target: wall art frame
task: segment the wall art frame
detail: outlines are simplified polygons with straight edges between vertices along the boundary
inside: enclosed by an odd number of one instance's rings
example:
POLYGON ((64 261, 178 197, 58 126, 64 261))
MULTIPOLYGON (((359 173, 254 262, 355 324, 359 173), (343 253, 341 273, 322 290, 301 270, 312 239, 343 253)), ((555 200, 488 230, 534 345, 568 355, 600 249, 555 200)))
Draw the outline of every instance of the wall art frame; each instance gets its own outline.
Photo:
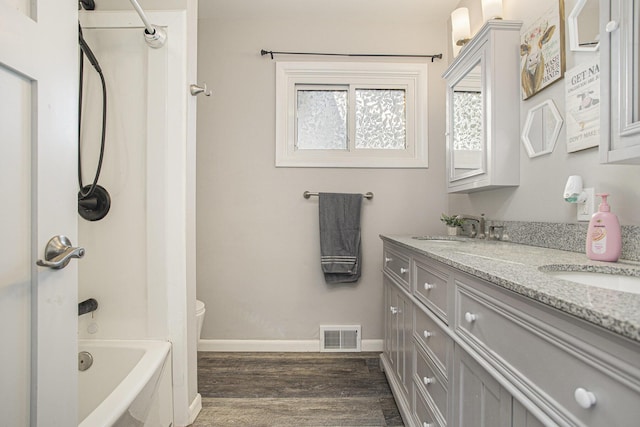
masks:
POLYGON ((549 8, 533 21, 525 25, 521 33, 521 44, 520 48, 521 62, 521 91, 523 100, 529 99, 544 89, 562 78, 566 70, 564 0, 557 0, 557 3, 549 8))
POLYGON ((573 152, 598 146, 600 142, 600 74, 599 62, 597 58, 594 61, 574 67, 565 73, 565 103, 566 117, 566 136, 567 152, 573 152))

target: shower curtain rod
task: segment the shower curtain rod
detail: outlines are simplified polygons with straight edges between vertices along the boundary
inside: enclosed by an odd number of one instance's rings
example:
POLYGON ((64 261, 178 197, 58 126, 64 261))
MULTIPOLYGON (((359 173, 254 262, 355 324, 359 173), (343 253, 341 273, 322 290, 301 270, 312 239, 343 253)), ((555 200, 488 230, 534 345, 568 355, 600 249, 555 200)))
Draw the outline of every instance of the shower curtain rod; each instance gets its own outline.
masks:
POLYGON ((268 51, 262 48, 261 52, 261 56, 269 55, 273 61, 275 55, 279 54, 292 55, 308 55, 331 56, 361 57, 395 57, 418 58, 431 58, 431 62, 434 62, 435 59, 442 59, 443 54, 423 55, 401 54, 361 54, 339 53, 325 53, 303 52, 272 51, 268 51))

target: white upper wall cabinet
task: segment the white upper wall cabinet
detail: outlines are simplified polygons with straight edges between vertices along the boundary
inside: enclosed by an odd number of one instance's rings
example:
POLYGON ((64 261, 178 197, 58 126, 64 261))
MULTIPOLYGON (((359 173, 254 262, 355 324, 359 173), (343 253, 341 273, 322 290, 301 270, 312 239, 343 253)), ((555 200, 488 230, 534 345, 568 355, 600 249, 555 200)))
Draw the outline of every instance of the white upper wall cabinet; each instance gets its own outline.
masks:
POLYGON ((605 96, 601 100, 601 137, 600 149, 601 163, 631 163, 640 164, 640 47, 638 41, 640 37, 640 5, 638 1, 622 0, 600 0, 600 35, 601 94, 605 96))
POLYGON ((520 101, 519 67, 520 53, 520 33, 521 21, 489 20, 462 51, 443 75, 447 84, 447 125, 446 137, 447 189, 449 193, 478 191, 494 188, 519 185, 520 117, 519 113, 520 101))

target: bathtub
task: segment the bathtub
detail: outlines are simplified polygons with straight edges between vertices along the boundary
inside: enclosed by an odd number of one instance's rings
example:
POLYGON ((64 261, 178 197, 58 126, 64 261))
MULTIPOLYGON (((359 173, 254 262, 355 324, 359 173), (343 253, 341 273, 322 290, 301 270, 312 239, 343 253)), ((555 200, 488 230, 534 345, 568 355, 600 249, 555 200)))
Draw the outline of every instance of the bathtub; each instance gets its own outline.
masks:
POLYGON ((94 360, 88 369, 79 371, 78 388, 78 413, 79 427, 102 427, 139 426, 170 427, 173 419, 171 386, 170 343, 161 341, 143 341, 79 340, 79 352, 89 352, 94 360))

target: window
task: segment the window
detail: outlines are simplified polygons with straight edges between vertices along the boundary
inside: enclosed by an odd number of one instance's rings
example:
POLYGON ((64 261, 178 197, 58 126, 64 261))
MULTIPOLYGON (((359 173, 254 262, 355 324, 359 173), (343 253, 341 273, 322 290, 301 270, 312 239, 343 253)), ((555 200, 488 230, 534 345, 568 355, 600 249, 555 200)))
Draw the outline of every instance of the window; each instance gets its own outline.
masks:
POLYGON ((376 167, 421 168, 427 167, 426 97, 426 65, 414 63, 352 63, 278 62, 276 66, 276 167, 376 167))

